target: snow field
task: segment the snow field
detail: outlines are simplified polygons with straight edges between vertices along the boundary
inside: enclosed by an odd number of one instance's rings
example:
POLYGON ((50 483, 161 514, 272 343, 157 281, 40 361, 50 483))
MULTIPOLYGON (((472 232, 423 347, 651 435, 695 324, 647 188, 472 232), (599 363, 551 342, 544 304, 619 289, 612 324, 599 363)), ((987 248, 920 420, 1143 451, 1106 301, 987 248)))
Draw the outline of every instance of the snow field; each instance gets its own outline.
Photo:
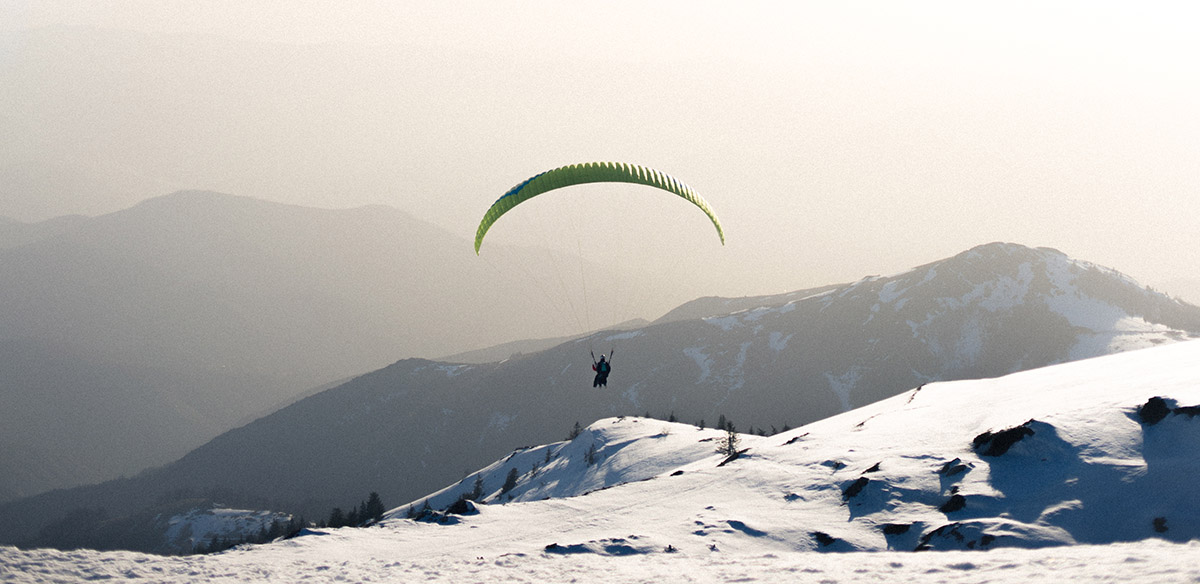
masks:
POLYGON ((392 559, 356 550, 362 543, 346 539, 325 545, 317 557, 278 549, 279 544, 248 550, 236 550, 213 556, 166 558, 127 552, 62 552, 51 550, 18 551, 12 548, 0 548, 0 580, 14 584, 101 581, 227 583, 244 582, 443 582, 514 583, 576 582, 631 583, 685 582, 701 584, 729 582, 805 582, 833 584, 873 581, 920 582, 924 584, 998 582, 1060 583, 1095 582, 1183 583, 1200 581, 1200 571, 1194 559, 1200 555, 1200 544, 1177 544, 1153 540, 1100 546, 1085 545, 1038 549, 1000 549, 987 552, 933 552, 913 554, 900 552, 815 554, 798 552, 740 555, 714 554, 698 557, 682 553, 624 556, 529 554, 487 558, 414 558, 392 559))
POLYGON ((376 527, 317 531, 294 539, 207 556, 161 557, 123 552, 0 549, 0 582, 111 580, 167 582, 401 582, 424 581, 467 582, 852 582, 884 578, 926 582, 1060 582, 1087 581, 1200 582, 1200 498, 1193 496, 1200 469, 1200 422, 1181 406, 1200 405, 1200 342, 1192 341, 1054 366, 991 379, 930 384, 895 397, 772 437, 740 436, 743 455, 732 461, 715 451, 724 431, 636 418, 605 419, 592 424, 571 441, 520 450, 428 498, 431 507, 444 508, 482 479, 484 496, 477 512, 450 516, 446 523, 408 519, 408 510, 425 499, 395 509, 376 527), (1178 410, 1152 426, 1140 420, 1137 409, 1156 395, 1178 410), (514 468, 517 485, 505 492, 503 485, 514 468))

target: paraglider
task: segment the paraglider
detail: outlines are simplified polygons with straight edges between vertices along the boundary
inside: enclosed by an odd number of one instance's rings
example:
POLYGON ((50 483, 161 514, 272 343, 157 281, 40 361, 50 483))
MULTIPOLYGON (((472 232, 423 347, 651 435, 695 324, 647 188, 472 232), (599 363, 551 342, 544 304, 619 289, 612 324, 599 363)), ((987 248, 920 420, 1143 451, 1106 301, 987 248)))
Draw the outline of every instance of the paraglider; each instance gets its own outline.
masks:
MULTIPOLYGON (((685 184, 662 172, 638 165, 610 162, 590 162, 559 167, 536 175, 514 186, 491 205, 478 226, 474 243, 475 250, 478 256, 484 235, 500 217, 516 206, 532 198, 553 190, 580 184, 610 182, 639 184, 654 187, 676 195, 693 204, 706 214, 714 226, 723 246, 725 241, 722 225, 707 201, 685 184)), ((594 352, 592 368, 596 373, 592 387, 606 387, 611 368, 612 351, 607 358, 602 354, 597 362, 594 352)))
POLYGON ((620 182, 647 185, 675 194, 697 206, 708 216, 716 229, 722 244, 724 244, 724 233, 720 222, 708 202, 682 182, 660 171, 632 164, 608 162, 591 162, 560 167, 536 175, 516 185, 495 201, 485 214, 477 229, 474 245, 478 255, 485 234, 498 218, 518 204, 549 191, 573 185, 602 182, 620 182))
POLYGON ((606 360, 605 354, 602 354, 597 362, 594 353, 592 355, 593 360, 592 369, 596 374, 594 380, 593 387, 607 387, 607 379, 611 371, 611 366, 612 354, 616 352, 614 348, 606 360))

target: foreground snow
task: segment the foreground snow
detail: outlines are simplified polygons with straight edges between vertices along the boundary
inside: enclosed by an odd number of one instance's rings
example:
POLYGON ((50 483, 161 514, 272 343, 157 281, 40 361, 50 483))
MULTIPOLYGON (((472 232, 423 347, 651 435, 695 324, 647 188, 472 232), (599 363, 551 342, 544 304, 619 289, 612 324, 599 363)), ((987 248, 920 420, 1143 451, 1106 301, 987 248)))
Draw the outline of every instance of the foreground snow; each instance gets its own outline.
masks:
POLYGON ((1200 405, 1200 342, 1193 341, 1072 363, 986 380, 931 384, 878 403, 772 437, 741 436, 743 454, 733 461, 715 452, 723 431, 637 418, 601 419, 570 441, 520 450, 454 485, 392 511, 380 525, 370 528, 315 531, 297 538, 211 556, 168 558, 129 553, 0 550, 0 581, 42 582, 114 579, 183 582, 255 581, 640 582, 808 581, 841 582, 885 577, 934 582, 979 581, 1200 581, 1200 498, 1194 495, 1200 476, 1200 420, 1188 406, 1200 405), (421 521, 407 518, 426 506, 441 509, 477 488, 482 504, 462 516, 427 512, 421 521), (1143 422, 1137 410, 1157 395, 1174 411, 1153 425, 1143 422), (984 439, 1003 433, 1016 440, 984 439))
POLYGON ((1073 546, 1033 550, 1007 549, 986 552, 774 553, 757 554, 683 553, 610 557, 587 554, 559 555, 535 552, 491 557, 421 557, 405 544, 427 552, 425 544, 408 542, 381 528, 357 532, 330 534, 318 546, 291 542, 211 556, 168 558, 133 553, 67 552, 40 550, 26 552, 0 547, 0 580, 14 583, 95 581, 204 582, 455 582, 600 582, 611 584, 642 582, 810 582, 835 583, 881 581, 935 583, 972 582, 1111 582, 1172 583, 1200 581, 1200 544, 1178 544, 1156 541, 1100 546, 1073 546))

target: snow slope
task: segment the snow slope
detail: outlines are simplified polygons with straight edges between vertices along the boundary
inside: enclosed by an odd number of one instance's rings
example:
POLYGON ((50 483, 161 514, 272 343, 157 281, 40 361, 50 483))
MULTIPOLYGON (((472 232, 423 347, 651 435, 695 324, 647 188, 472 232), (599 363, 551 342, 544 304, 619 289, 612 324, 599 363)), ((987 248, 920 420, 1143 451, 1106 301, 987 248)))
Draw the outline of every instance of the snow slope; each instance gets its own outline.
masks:
MULTIPOLYGON (((1200 473, 1200 420, 1187 413, 1172 414, 1153 426, 1141 422, 1136 413, 1151 397, 1162 396, 1172 406, 1200 405, 1200 342, 1194 341, 1012 374, 1003 378, 931 384, 875 404, 772 437, 741 436, 745 455, 723 467, 713 447, 722 432, 635 418, 599 420, 573 441, 521 451, 428 498, 432 507, 445 507, 482 477, 488 501, 536 502, 550 496, 563 505, 578 505, 572 497, 588 496, 588 516, 598 523, 622 524, 614 533, 639 533, 644 546, 792 551, 821 549, 864 550, 1054 545, 1130 541, 1156 536, 1178 541, 1200 538, 1200 498, 1191 495, 1200 473), (1022 437, 1002 454, 988 453, 991 443, 976 444, 981 434, 1009 429, 1022 437), (502 497, 497 490, 513 467, 521 474, 518 486, 502 497), (650 528, 641 513, 629 516, 627 509, 658 505, 650 528), (598 462, 590 466, 580 461, 594 443, 598 462), (963 501, 960 511, 941 510, 954 499, 963 501)), ((492 505, 483 507, 485 517, 497 512, 492 505)))
POLYGON ((714 450, 721 431, 637 418, 599 420, 571 441, 524 449, 427 498, 433 508, 451 502, 481 479, 485 504, 464 515, 426 514, 425 521, 406 518, 427 499, 395 509, 378 527, 321 531, 293 539, 204 557, 162 558, 132 553, 0 549, 0 577, 12 582, 105 579, 168 581, 606 581, 856 581, 879 577, 927 581, 1195 581, 1200 579, 1200 498, 1193 496, 1200 472, 1200 421, 1189 406, 1200 404, 1200 342, 1190 341, 1043 368, 992 379, 929 384, 893 398, 772 437, 741 436, 744 453, 732 462, 714 450), (1161 420, 1151 425, 1138 412, 1162 396, 1161 420), (503 482, 515 467, 518 486, 502 494, 503 482), (912 553, 917 548, 946 551, 912 553))

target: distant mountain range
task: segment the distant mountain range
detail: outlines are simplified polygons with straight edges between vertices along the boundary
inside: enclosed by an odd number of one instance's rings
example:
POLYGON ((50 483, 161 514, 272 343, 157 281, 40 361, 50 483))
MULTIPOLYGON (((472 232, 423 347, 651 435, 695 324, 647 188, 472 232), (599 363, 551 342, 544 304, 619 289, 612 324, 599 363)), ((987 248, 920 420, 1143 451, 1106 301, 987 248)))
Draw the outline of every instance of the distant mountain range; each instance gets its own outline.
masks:
POLYGON ((437 356, 521 338, 543 338, 561 322, 517 293, 526 278, 550 278, 541 267, 521 261, 522 251, 494 245, 485 261, 471 253, 470 241, 389 207, 375 206, 344 210, 312 209, 211 192, 185 191, 149 200, 126 210, 92 218, 74 216, 33 224, 0 220, 0 445, 0 501, 118 477, 170 462, 225 431, 270 412, 320 386, 378 368, 404 356, 437 356))
POLYGON ((472 364, 406 359, 300 401, 217 438, 174 463, 127 480, 49 494, 0 506, 0 522, 15 527, 0 535, 5 542, 24 541, 57 517, 43 510, 101 506, 113 517, 135 513, 148 502, 219 496, 227 504, 318 515, 378 491, 387 502, 412 500, 456 481, 514 448, 561 439, 577 421, 584 425, 602 417, 645 414, 713 427, 723 416, 744 432, 769 433, 822 419, 935 381, 993 377, 1036 367, 1189 339, 1200 335, 1200 309, 1146 289, 1116 271, 1068 257, 1057 251, 996 242, 890 277, 870 277, 851 284, 752 299, 700 299, 642 328, 599 333, 495 363, 472 364), (614 351, 614 369, 607 388, 592 389, 588 353, 614 351))

